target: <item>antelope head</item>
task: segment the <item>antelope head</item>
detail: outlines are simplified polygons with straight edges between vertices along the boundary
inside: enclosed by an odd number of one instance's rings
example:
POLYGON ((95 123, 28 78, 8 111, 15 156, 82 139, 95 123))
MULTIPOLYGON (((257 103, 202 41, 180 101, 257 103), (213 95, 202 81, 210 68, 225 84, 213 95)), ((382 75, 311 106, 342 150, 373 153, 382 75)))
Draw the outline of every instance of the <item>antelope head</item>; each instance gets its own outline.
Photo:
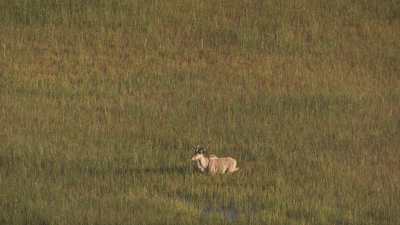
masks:
POLYGON ((194 154, 192 158, 193 162, 194 161, 201 159, 203 157, 204 157, 205 152, 206 154, 206 150, 205 148, 200 146, 201 145, 198 145, 194 147, 193 146, 194 154))

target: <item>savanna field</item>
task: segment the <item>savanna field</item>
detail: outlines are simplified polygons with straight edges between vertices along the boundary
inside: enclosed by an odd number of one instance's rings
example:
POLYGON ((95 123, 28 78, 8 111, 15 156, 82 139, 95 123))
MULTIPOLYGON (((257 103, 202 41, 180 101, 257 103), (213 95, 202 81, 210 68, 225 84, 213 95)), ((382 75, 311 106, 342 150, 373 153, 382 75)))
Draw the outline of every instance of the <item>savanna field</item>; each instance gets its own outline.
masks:
POLYGON ((317 225, 400 225, 400 1, 378 0, 204 0, 200 1, 156 0, 0 0, 0 225, 29 225, 222 224, 317 225), (193 145, 206 145, 211 154, 235 157, 241 170, 231 175, 210 176, 196 171, 191 161, 193 145))

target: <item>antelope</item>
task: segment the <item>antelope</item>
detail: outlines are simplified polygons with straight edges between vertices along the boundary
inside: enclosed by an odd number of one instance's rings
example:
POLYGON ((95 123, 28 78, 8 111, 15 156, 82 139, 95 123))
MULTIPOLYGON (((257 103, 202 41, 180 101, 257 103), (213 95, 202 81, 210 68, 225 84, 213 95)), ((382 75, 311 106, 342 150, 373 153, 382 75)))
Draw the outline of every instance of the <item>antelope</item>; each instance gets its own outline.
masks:
POLYGON ((194 148, 194 154, 192 158, 192 161, 196 161, 197 168, 202 172, 207 172, 212 175, 228 173, 232 173, 238 171, 239 169, 237 166, 237 161, 234 159, 230 157, 226 157, 220 158, 213 154, 209 155, 209 157, 205 157, 206 150, 202 147, 198 146, 194 148))

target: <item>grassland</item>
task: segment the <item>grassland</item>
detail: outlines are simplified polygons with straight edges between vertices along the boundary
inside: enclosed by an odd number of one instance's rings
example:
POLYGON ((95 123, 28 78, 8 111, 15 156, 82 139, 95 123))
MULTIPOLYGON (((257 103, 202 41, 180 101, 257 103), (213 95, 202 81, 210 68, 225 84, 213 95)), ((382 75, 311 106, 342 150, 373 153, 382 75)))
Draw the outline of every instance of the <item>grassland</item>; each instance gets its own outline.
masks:
POLYGON ((0 0, 0 224, 12 225, 127 224, 240 224, 396 225, 400 223, 400 6, 397 1, 339 0, 260 1, 252 0, 189 1, 69 0, 0 0), (204 144, 216 155, 230 155, 238 159, 240 170, 236 175, 211 177, 196 173, 191 166, 191 145, 204 144))

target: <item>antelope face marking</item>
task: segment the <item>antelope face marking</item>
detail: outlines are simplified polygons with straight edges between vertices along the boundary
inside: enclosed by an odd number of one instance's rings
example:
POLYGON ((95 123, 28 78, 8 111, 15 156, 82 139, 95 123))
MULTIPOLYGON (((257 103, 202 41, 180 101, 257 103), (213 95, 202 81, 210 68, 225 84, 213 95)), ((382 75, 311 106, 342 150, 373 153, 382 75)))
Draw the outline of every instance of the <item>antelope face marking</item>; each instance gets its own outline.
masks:
POLYGON ((192 161, 195 161, 199 160, 205 156, 202 154, 196 154, 192 157, 192 161))
POLYGON ((205 152, 206 152, 205 148, 200 146, 199 144, 198 146, 197 146, 193 148, 194 152, 194 156, 193 154, 192 159, 194 161, 199 160, 204 157, 205 152))

